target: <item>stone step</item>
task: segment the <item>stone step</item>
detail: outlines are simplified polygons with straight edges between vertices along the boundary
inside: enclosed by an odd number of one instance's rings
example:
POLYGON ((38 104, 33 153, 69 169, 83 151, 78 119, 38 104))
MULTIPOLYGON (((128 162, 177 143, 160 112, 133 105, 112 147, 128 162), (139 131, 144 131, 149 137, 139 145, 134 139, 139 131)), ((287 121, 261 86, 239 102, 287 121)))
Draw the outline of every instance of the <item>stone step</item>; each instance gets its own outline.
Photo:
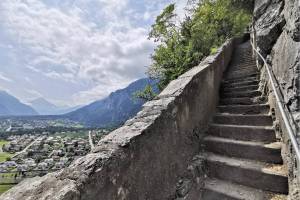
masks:
POLYGON ((243 57, 245 58, 236 59, 235 62, 238 62, 242 64, 245 63, 251 63, 255 64, 255 60, 254 60, 251 58, 243 57))
POLYGON ((257 189, 254 188, 241 185, 232 183, 227 181, 216 179, 207 178, 204 183, 204 191, 202 197, 203 200, 269 200, 274 199, 286 200, 288 196, 284 195, 280 195, 275 193, 272 193, 257 189))
POLYGON ((229 79, 226 80, 225 78, 223 81, 224 84, 238 83, 248 81, 259 81, 258 77, 242 77, 244 78, 229 79))
POLYGON ((240 65, 241 64, 234 66, 236 67, 231 67, 226 70, 229 71, 237 71, 250 70, 254 70, 258 72, 259 72, 257 67, 256 66, 256 65, 249 64, 247 65, 248 64, 240 65))
POLYGON ((255 60, 253 57, 251 52, 250 51, 248 52, 241 52, 243 53, 239 55, 238 58, 248 58, 254 60, 255 60))
POLYGON ((245 59, 254 60, 255 62, 255 60, 252 55, 253 54, 250 54, 246 52, 242 52, 241 54, 237 54, 237 56, 235 58, 236 60, 241 59, 245 59))
POLYGON ((234 97, 257 97, 261 96, 262 93, 260 91, 256 90, 252 90, 246 91, 248 90, 242 91, 235 91, 235 89, 233 88, 229 88, 231 89, 226 89, 227 92, 225 92, 221 93, 221 97, 227 98, 234 97))
POLYGON ((243 44, 236 49, 233 55, 231 63, 224 75, 220 91, 220 104, 217 108, 218 112, 213 119, 213 123, 209 124, 208 136, 203 139, 205 152, 200 155, 206 155, 208 174, 209 179, 206 179, 201 198, 205 200, 243 200, 286 199, 287 195, 279 195, 288 193, 288 182, 287 173, 281 164, 283 161, 281 155, 281 143, 277 141, 275 132, 272 127, 273 123, 271 116, 268 115, 270 109, 265 98, 261 97, 262 93, 258 91, 260 79, 260 73, 257 68, 255 59, 253 58, 250 43, 243 44))
POLYGON ((257 80, 253 80, 251 81, 245 81, 237 82, 229 83, 223 82, 222 84, 222 88, 229 88, 240 87, 252 85, 257 85, 257 86, 259 85, 259 81, 257 80))
POLYGON ((245 58, 243 59, 235 59, 231 60, 233 61, 230 66, 231 67, 233 67, 237 65, 241 65, 242 66, 246 64, 256 66, 256 61, 254 61, 250 59, 245 58))
POLYGON ((214 123, 209 125, 209 127, 208 134, 214 136, 239 140, 246 141, 250 141, 271 142, 275 142, 276 138, 275 133, 272 127, 251 126, 241 125, 234 125, 218 124, 214 124, 214 123))
POLYGON ((254 102, 252 98, 246 97, 242 97, 240 98, 224 98, 220 99, 220 105, 249 105, 254 104, 254 102))
POLYGON ((204 140, 205 149, 210 152, 231 157, 243 158, 247 159, 256 160, 264 162, 271 163, 282 164, 281 151, 281 143, 277 142, 266 144, 262 142, 244 141, 212 136, 206 136, 204 140))
POLYGON ((266 126, 272 126, 273 124, 273 122, 271 116, 262 114, 247 115, 239 114, 230 114, 218 113, 214 116, 213 121, 215 123, 224 124, 239 125, 266 126))
POLYGON ((254 73, 258 73, 258 70, 254 68, 250 67, 252 68, 248 67, 250 68, 236 69, 228 69, 230 70, 226 71, 226 74, 237 73, 250 73, 248 72, 254 73))
POLYGON ((249 67, 258 69, 256 65, 256 63, 242 63, 236 62, 238 63, 233 63, 230 67, 229 69, 237 69, 248 68, 249 67))
POLYGON ((240 199, 235 198, 231 196, 228 196, 231 194, 222 193, 218 192, 220 191, 210 190, 210 188, 204 188, 203 190, 202 188, 201 194, 201 198, 199 199, 204 200, 238 200, 240 199))
POLYGON ((232 73, 228 75, 227 75, 224 77, 228 80, 233 79, 242 79, 248 77, 246 78, 251 77, 258 77, 259 75, 259 73, 255 72, 251 73, 234 73, 234 74, 232 73))
POLYGON ((250 76, 246 76, 230 77, 224 77, 224 80, 230 82, 238 82, 242 81, 251 80, 256 79, 254 80, 259 80, 259 76, 254 74, 255 75, 250 76))
POLYGON ((224 113, 239 114, 268 114, 270 109, 268 104, 254 104, 250 105, 232 105, 218 106, 217 108, 220 113, 224 113))
POLYGON ((241 159, 223 156, 218 155, 210 153, 205 154, 208 170, 209 168, 208 177, 215 178, 254 188, 271 192, 283 194, 288 194, 288 179, 285 170, 283 169, 283 165, 272 164, 255 161, 251 160, 241 159))
POLYGON ((236 66, 243 66, 248 65, 255 66, 257 69, 256 63, 255 61, 247 59, 242 61, 243 62, 238 61, 240 60, 234 59, 230 66, 230 68, 234 68, 236 66))
POLYGON ((220 91, 225 92, 231 92, 233 91, 238 92, 242 92, 252 90, 254 91, 258 89, 258 85, 245 85, 247 86, 243 86, 232 88, 222 88, 222 90, 220 91))
POLYGON ((228 78, 232 78, 239 77, 237 78, 242 77, 247 77, 256 76, 258 74, 257 71, 239 71, 235 72, 227 72, 224 77, 228 78))
POLYGON ((241 56, 243 58, 241 59, 245 59, 255 63, 257 61, 251 56, 253 55, 245 55, 241 56))

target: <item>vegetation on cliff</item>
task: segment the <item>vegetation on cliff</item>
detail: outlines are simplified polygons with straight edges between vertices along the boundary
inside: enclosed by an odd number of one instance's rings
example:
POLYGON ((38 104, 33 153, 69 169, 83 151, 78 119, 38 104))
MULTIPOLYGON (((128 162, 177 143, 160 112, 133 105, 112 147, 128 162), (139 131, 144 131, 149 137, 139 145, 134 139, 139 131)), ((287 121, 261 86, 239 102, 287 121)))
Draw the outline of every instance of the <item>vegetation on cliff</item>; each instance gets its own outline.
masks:
MULTIPOLYGON (((159 89, 163 89, 170 81, 175 79, 188 70, 200 63, 203 58, 216 51, 219 46, 227 39, 242 34, 250 22, 251 18, 251 14, 248 3, 242 0, 200 0, 196 1, 190 1, 184 21, 179 21, 175 11, 175 4, 169 4, 156 19, 155 24, 152 25, 152 29, 148 37, 159 43, 152 56, 152 64, 149 68, 148 74, 152 78, 159 79, 159 89)), ((145 88, 144 94, 140 93, 141 96, 154 96, 145 94, 150 91, 149 88, 145 88)))

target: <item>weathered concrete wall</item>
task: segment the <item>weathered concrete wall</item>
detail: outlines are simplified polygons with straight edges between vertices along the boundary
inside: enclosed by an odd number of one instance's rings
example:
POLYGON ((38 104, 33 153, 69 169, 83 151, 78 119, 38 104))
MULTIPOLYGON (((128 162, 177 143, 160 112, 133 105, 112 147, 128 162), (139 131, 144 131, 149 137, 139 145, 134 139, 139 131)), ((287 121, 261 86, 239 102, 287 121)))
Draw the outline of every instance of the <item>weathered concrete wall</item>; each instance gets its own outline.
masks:
POLYGON ((235 43, 239 43, 242 39, 235 39, 226 42, 219 50, 217 54, 209 57, 197 66, 170 83, 164 91, 155 99, 145 104, 136 117, 126 122, 124 126, 114 131, 101 140, 93 152, 77 160, 69 167, 59 172, 49 174, 41 178, 35 178, 23 182, 1 196, 2 200, 47 200, 51 199, 68 200, 77 200, 81 199, 88 200, 119 200, 128 199, 133 200, 144 199, 158 200, 170 198, 175 192, 176 182, 185 169, 192 158, 199 150, 199 137, 205 133, 210 118, 214 112, 218 101, 219 88, 223 72, 230 60, 235 43))
MULTIPOLYGON (((284 101, 293 116, 291 117, 291 121, 295 120, 296 123, 294 128, 299 130, 300 120, 300 38, 300 0, 256 0, 255 3, 254 15, 256 20, 257 38, 258 46, 260 49, 262 54, 267 58, 282 89, 284 101)), ((300 199, 300 172, 299 163, 296 162, 292 146, 274 99, 272 91, 270 91, 270 96, 269 101, 275 112, 274 112, 278 121, 278 131, 284 143, 283 150, 283 157, 288 165, 289 174, 290 198, 293 199, 300 199)), ((264 68, 262 74, 263 82, 266 78, 266 73, 264 68)))

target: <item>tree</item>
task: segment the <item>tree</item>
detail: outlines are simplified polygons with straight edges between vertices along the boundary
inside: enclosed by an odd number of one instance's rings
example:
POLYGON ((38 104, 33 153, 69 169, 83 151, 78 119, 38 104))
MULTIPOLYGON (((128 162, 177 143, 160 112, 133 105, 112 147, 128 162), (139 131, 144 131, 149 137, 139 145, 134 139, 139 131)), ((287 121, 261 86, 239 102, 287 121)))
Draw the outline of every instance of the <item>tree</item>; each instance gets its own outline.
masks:
POLYGON ((153 99, 156 95, 156 94, 153 90, 152 86, 148 84, 148 85, 145 86, 144 90, 135 92, 134 95, 135 98, 141 99, 145 101, 148 101, 153 99))
POLYGON ((176 32, 175 20, 176 14, 174 14, 175 6, 175 4, 171 4, 167 6, 159 16, 158 15, 155 22, 156 23, 152 25, 152 28, 149 34, 149 38, 153 38, 156 40, 154 41, 159 41, 163 42, 169 39, 174 33, 174 31, 176 32))
MULTIPOLYGON (((171 4, 165 8, 161 14, 156 19, 155 24, 152 25, 152 29, 149 34, 149 38, 154 39, 158 44, 152 56, 152 63, 148 71, 148 75, 159 80, 159 89, 162 90, 168 83, 199 63, 204 57, 212 53, 216 52, 217 48, 227 39, 237 35, 241 35, 250 22, 251 16, 249 10, 249 4, 246 4, 244 0, 190 0, 189 5, 194 7, 187 9, 189 13, 182 22, 176 21, 175 4, 171 4)), ((150 88, 145 88, 147 92, 150 88)))

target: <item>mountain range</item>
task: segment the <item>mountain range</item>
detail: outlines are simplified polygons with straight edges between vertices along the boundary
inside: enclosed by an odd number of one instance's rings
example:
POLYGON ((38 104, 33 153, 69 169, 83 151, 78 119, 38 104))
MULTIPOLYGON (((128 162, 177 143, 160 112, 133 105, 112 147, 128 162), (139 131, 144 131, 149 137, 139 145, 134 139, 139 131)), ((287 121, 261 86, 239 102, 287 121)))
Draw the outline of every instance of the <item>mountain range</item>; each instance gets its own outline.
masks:
POLYGON ((38 113, 31 107, 21 102, 16 98, 4 91, 0 91, 0 115, 3 116, 13 116, 18 115, 23 116, 34 115, 38 115, 38 113))
POLYGON ((157 91, 156 83, 157 81, 146 78, 142 78, 132 83, 127 87, 123 89, 118 90, 112 93, 107 97, 101 100, 94 102, 75 111, 69 113, 65 115, 66 118, 83 123, 87 126, 99 127, 116 126, 121 124, 128 119, 132 117, 139 111, 140 111, 144 101, 140 99, 134 98, 134 93, 143 89, 149 84, 157 91))
POLYGON ((128 119, 134 116, 141 108, 144 102, 143 100, 134 97, 134 93, 143 89, 149 84, 153 87, 155 92, 159 91, 156 86, 157 81, 145 78, 136 81, 130 84, 125 88, 113 92, 106 98, 93 102, 90 104, 82 107, 62 108, 55 105, 42 98, 39 98, 32 101, 27 105, 22 103, 16 98, 3 91, 0 91, 0 116, 13 116, 44 115, 49 115, 80 122, 85 125, 91 127, 108 127, 120 125, 128 119))
POLYGON ((53 104, 46 100, 47 99, 42 98, 38 98, 34 100, 30 102, 29 101, 29 105, 34 109, 41 115, 58 115, 68 113, 73 111, 81 107, 82 106, 70 107, 60 107, 53 104))

